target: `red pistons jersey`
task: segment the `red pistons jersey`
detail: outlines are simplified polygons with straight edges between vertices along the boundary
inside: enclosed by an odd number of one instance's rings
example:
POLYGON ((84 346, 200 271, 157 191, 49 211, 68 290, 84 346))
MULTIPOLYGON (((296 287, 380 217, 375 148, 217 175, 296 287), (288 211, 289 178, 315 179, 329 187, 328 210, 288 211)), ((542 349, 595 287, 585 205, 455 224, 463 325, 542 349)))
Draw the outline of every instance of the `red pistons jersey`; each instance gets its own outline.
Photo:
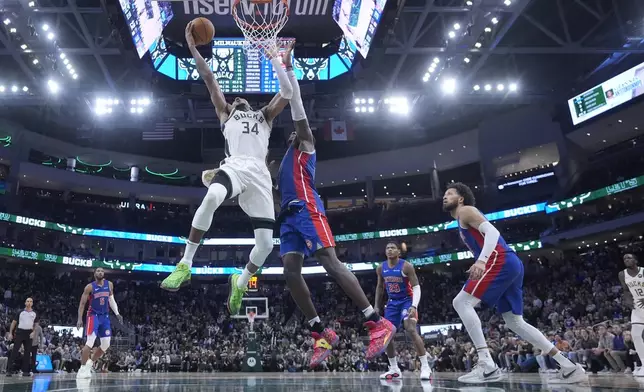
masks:
POLYGON ((309 153, 302 151, 290 146, 285 155, 280 166, 278 177, 278 186, 281 196, 281 209, 285 210, 294 204, 302 205, 306 205, 307 209, 325 215, 324 205, 316 189, 315 184, 316 152, 309 153))

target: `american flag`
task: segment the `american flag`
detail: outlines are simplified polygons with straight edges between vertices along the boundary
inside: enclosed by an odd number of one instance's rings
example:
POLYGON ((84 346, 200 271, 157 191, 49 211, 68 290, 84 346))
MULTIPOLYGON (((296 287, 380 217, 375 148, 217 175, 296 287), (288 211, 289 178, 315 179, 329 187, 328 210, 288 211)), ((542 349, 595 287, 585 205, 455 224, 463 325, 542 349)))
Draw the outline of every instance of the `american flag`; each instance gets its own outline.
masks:
POLYGON ((147 141, 159 141, 174 140, 174 123, 170 122, 159 122, 155 124, 154 129, 146 130, 142 131, 142 140, 147 141))

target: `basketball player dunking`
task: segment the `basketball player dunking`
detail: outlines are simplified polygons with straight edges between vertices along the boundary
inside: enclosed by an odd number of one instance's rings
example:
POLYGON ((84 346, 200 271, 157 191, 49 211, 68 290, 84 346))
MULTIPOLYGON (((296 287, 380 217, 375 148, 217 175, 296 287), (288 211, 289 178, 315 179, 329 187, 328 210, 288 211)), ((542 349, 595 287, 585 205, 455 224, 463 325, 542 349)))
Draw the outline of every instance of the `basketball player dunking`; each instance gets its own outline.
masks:
POLYGON ((173 292, 190 282, 192 260, 202 238, 205 233, 211 226, 214 212, 227 199, 239 196, 239 205, 251 219, 254 230, 255 244, 250 254, 250 261, 246 266, 242 274, 231 274, 228 307, 231 314, 238 314, 249 279, 263 264, 273 248, 272 234, 275 221, 271 177, 265 162, 268 152, 269 139, 272 128, 272 121, 288 104, 292 94, 292 88, 277 52, 268 54, 278 79, 280 91, 268 105, 259 110, 253 110, 245 99, 237 97, 231 105, 227 103, 213 72, 196 48, 191 23, 186 27, 185 34, 188 46, 195 60, 199 74, 207 86, 224 134, 226 157, 219 169, 204 172, 203 181, 208 188, 206 195, 194 216, 191 229, 182 259, 173 272, 161 284, 162 288, 173 292))
POLYGON ((280 253, 284 266, 285 278, 294 300, 307 319, 315 341, 314 352, 310 364, 312 368, 330 356, 332 345, 339 340, 334 331, 324 328, 312 302, 309 290, 301 272, 305 256, 314 256, 328 273, 360 309, 367 320, 365 324, 370 333, 370 344, 367 351, 366 358, 370 359, 382 353, 389 342, 394 336, 396 329, 390 322, 378 315, 369 302, 356 277, 337 259, 334 239, 325 214, 324 205, 315 187, 315 174, 316 160, 315 141, 304 108, 297 79, 292 68, 291 59, 291 46, 283 58, 294 94, 290 102, 295 131, 289 138, 289 147, 282 161, 277 174, 277 185, 281 197, 280 212, 280 253))
MULTIPOLYGON (((413 265, 405 260, 400 258, 401 250, 398 244, 390 241, 386 246, 387 261, 383 262, 376 270, 378 281, 376 289, 375 305, 378 312, 382 309, 382 297, 386 288, 388 300, 383 316, 398 328, 402 325, 414 344, 421 363, 420 380, 430 380, 431 373, 423 341, 416 328, 418 320, 417 308, 421 297, 421 290, 413 265)), ((399 379, 402 375, 397 363, 393 339, 386 348, 387 355, 389 360, 389 368, 387 372, 380 375, 380 379, 399 379)))
POLYGON ((469 269, 469 279, 453 301, 453 305, 467 330, 478 352, 479 360, 476 366, 469 374, 459 377, 459 381, 466 383, 482 383, 502 380, 505 376, 491 358, 482 329, 480 320, 474 308, 481 301, 490 306, 496 306, 503 318, 507 327, 537 348, 543 353, 547 353, 560 365, 561 369, 556 378, 548 383, 566 384, 580 382, 588 379, 580 364, 576 365, 562 355, 542 333, 523 319, 523 295, 522 291, 524 270, 522 262, 501 236, 499 232, 475 206, 475 198, 470 188, 462 183, 453 183, 448 186, 443 198, 443 210, 449 212, 451 216, 457 220, 461 239, 473 254, 476 261, 469 269))
MULTIPOLYGON (((619 279, 624 290, 624 299, 627 305, 632 307, 631 320, 631 330, 633 342, 638 355, 640 359, 644 358, 644 268, 638 266, 638 260, 635 255, 628 253, 623 256, 623 261, 625 265, 626 269, 619 272, 619 279)), ((644 377, 644 365, 632 373, 634 377, 644 377)))
POLYGON ((119 314, 118 307, 113 295, 113 283, 104 279, 104 270, 101 268, 97 268, 94 273, 95 281, 86 286, 81 297, 78 312, 78 317, 77 328, 83 328, 83 314, 86 304, 89 299, 89 307, 87 311, 86 338, 86 343, 82 351, 81 366, 77 374, 77 378, 91 378, 92 374, 91 371, 94 361, 98 360, 109 348, 112 334, 109 313, 110 307, 121 323, 123 322, 123 317, 119 314), (90 353, 97 336, 100 338, 100 347, 96 349, 92 359, 90 359, 90 353))

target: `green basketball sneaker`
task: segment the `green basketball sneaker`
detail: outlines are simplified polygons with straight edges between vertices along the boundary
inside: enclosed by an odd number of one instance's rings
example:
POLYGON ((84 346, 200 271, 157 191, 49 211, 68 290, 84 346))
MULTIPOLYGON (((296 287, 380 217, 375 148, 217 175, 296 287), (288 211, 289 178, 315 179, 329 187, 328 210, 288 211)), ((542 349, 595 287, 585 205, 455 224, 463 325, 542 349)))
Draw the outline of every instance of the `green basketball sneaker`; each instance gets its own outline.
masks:
POLYGON ((241 275, 237 273, 230 275, 229 282, 230 289, 227 304, 230 315, 237 315, 241 307, 242 301, 243 298, 248 289, 247 286, 238 289, 237 282, 241 275))
POLYGON ((179 263, 171 274, 163 280, 161 284, 161 288, 165 290, 174 292, 179 290, 182 287, 190 284, 191 276, 191 269, 187 265, 183 263, 179 263))

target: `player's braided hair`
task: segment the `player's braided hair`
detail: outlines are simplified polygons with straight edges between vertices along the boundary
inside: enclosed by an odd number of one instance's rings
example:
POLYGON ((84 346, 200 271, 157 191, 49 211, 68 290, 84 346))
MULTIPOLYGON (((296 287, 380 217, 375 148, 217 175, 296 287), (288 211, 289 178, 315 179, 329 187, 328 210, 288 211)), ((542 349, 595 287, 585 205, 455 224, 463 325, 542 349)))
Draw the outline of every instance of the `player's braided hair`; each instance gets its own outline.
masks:
POLYGON ((467 206, 475 206, 476 201, 474 195, 472 191, 468 186, 464 184, 459 182, 448 184, 447 189, 454 189, 458 194, 460 196, 464 198, 463 204, 467 206))

